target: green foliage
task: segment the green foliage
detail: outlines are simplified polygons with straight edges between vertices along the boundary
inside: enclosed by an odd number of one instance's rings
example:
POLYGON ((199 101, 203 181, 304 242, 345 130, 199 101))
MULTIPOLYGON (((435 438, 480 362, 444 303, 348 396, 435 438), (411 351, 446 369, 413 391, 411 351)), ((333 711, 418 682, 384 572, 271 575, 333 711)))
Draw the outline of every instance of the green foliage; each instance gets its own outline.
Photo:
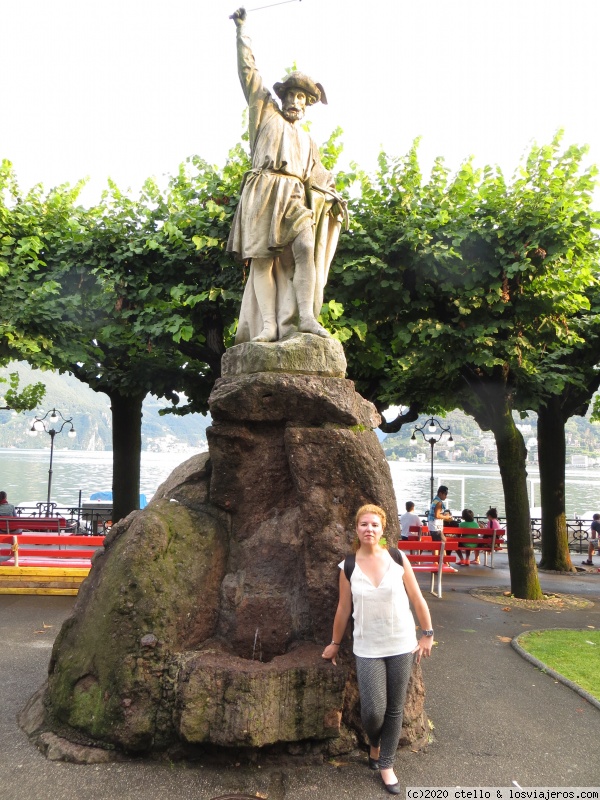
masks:
POLYGON ((87 210, 75 205, 80 187, 59 187, 45 194, 39 185, 22 197, 9 163, 3 163, 0 211, 0 255, 6 289, 0 302, 0 357, 24 359, 35 365, 71 371, 96 390, 134 396, 150 392, 170 399, 172 410, 206 410, 209 391, 220 372, 220 360, 225 344, 232 342, 241 292, 241 271, 224 251, 242 176, 249 162, 241 146, 236 147, 221 172, 194 156, 181 166, 164 191, 149 179, 136 199, 124 193, 112 182, 99 205, 87 210), (185 409, 178 408, 180 392, 191 398, 185 409))
MULTIPOLYGON (((59 306, 57 302, 60 286, 55 277, 48 274, 49 258, 60 263, 67 248, 81 236, 81 226, 77 217, 73 213, 74 203, 81 187, 58 186, 46 195, 38 184, 25 195, 21 195, 11 163, 4 160, 0 169, 0 272, 3 282, 3 291, 0 300, 0 357, 5 363, 12 358, 26 360, 39 367, 50 366, 49 350, 51 341, 61 322, 59 306)), ((69 329, 67 335, 77 339, 76 331, 69 329)))
POLYGON ((247 157, 240 147, 234 150, 221 173, 198 158, 189 158, 163 192, 152 179, 146 182, 138 198, 126 195, 113 182, 98 205, 88 210, 76 205, 79 189, 62 186, 45 193, 41 185, 22 196, 10 165, 4 161, 0 175, 0 268, 5 289, 0 297, 0 360, 21 359, 37 366, 71 372, 95 390, 108 394, 113 412, 113 437, 114 519, 119 519, 134 508, 139 496, 139 459, 141 444, 141 404, 149 392, 168 401, 173 412, 207 411, 209 394, 219 373, 224 344, 233 336, 241 291, 240 270, 225 253, 225 245, 247 157), (180 398, 189 398, 181 409, 180 398))
POLYGON ((594 310, 598 303, 598 214, 590 208, 597 169, 580 170, 586 148, 571 147, 560 154, 560 134, 549 146, 534 147, 510 183, 497 168, 475 169, 470 159, 452 177, 440 158, 425 183, 419 169, 416 143, 404 159, 390 159, 382 153, 374 180, 358 172, 354 177, 360 186, 360 195, 351 201, 351 231, 342 240, 332 271, 329 294, 345 308, 336 318, 337 327, 351 329, 345 317, 365 323, 366 335, 349 337, 350 374, 358 380, 360 388, 381 405, 417 403, 423 410, 461 405, 456 400, 475 379, 505 382, 520 389, 514 401, 520 408, 534 408, 540 398, 559 391, 567 383, 581 379, 564 364, 599 331, 594 310))
POLYGON ((343 132, 341 128, 337 127, 331 134, 327 141, 320 147, 320 154, 321 160, 325 168, 329 170, 333 170, 343 150, 343 144, 339 141, 343 132))
POLYGON ((18 412, 34 410, 39 405, 45 394, 46 389, 44 383, 38 382, 25 386, 19 392, 20 378, 18 372, 10 372, 8 380, 0 376, 0 383, 9 383, 9 387, 4 394, 4 406, 0 407, 0 410, 12 410, 18 412))

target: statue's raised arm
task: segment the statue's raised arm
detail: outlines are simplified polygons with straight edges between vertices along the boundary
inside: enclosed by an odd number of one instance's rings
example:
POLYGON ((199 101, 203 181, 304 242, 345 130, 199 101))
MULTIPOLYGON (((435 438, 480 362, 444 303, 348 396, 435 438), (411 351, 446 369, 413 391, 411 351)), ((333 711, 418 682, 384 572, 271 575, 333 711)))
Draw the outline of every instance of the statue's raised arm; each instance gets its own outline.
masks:
POLYGON ((231 14, 229 18, 233 20, 238 28, 242 26, 245 21, 247 16, 247 12, 246 12, 245 8, 241 7, 231 14))
POLYGON ((272 88, 281 102, 281 107, 265 87, 256 67, 250 41, 244 32, 245 10, 239 9, 231 15, 236 25, 239 76, 249 108, 249 133, 252 167, 245 177, 227 248, 241 260, 252 262, 241 308, 236 343, 248 341, 272 342, 299 332, 328 337, 328 333, 317 321, 323 301, 323 291, 340 230, 342 201, 335 191, 333 178, 321 163, 317 145, 300 124, 307 106, 327 101, 323 87, 302 72, 293 72, 272 88))
MULTIPOLYGON (((238 73, 243 92, 249 107, 249 135, 250 145, 252 150, 265 111, 273 104, 271 93, 264 87, 262 79, 256 65, 249 38, 245 33, 244 23, 246 18, 246 9, 240 8, 230 16, 235 22, 237 32, 237 55, 238 73)), ((272 114, 277 112, 277 106, 272 109, 272 114)))

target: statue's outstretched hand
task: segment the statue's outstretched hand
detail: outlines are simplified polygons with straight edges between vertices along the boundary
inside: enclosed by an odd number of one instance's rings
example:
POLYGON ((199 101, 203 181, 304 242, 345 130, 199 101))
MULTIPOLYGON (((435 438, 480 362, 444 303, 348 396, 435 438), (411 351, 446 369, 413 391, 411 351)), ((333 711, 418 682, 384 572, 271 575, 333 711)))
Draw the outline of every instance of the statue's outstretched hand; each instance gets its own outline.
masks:
POLYGON ((235 11, 231 16, 230 14, 230 19, 233 19, 235 23, 238 27, 243 24, 247 16, 245 8, 241 7, 235 11))

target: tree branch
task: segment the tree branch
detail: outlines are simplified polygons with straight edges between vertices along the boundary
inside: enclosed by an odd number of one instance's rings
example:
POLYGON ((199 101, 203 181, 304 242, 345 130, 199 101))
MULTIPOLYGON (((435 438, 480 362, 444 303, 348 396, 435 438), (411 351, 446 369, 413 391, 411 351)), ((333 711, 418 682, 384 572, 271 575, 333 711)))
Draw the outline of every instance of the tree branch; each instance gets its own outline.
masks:
MULTIPOLYGON (((401 429, 403 425, 416 421, 418 419, 420 411, 416 404, 412 404, 404 413, 399 413, 393 421, 387 422, 383 420, 379 427, 384 433, 396 433, 401 429)), ((377 410, 381 413, 380 409, 377 410)))

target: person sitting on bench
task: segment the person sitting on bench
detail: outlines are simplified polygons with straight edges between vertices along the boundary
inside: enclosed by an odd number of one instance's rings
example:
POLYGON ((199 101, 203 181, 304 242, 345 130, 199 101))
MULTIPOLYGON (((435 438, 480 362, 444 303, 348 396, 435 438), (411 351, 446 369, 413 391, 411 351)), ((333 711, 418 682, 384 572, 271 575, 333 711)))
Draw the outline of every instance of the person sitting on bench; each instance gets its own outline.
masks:
POLYGON ((8 502, 7 497, 7 493, 4 491, 0 491, 0 516, 11 517, 15 515, 15 509, 14 505, 8 502))
MULTIPOLYGON (((459 558, 459 565, 466 566, 470 564, 470 551, 475 548, 475 559, 473 563, 479 563, 479 552, 475 543, 464 544, 464 550, 456 550, 459 558)), ((459 524, 459 528, 474 528, 479 529, 479 525, 474 518, 474 512, 469 509, 464 509, 461 514, 462 520, 459 524)))

